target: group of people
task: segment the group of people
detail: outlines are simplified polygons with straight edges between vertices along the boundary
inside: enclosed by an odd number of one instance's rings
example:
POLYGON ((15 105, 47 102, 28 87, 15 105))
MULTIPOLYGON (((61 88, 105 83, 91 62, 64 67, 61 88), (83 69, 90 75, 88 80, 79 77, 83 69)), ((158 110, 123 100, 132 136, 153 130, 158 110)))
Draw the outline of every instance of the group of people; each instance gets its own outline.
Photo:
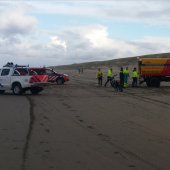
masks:
MULTIPOLYGON (((138 73, 136 68, 135 66, 131 74, 130 73, 128 67, 125 68, 121 67, 119 74, 119 80, 115 80, 115 78, 113 78, 117 75, 113 75, 113 73, 112 68, 109 68, 107 72, 107 79, 104 85, 106 87, 109 82, 110 82, 112 86, 115 85, 122 89, 128 87, 129 85, 129 78, 132 77, 132 87, 137 87, 138 81, 138 73)), ((97 71, 96 76, 96 77, 98 80, 98 85, 102 87, 104 74, 103 69, 102 71, 100 67, 97 71)))
POLYGON ((137 67, 134 67, 132 72, 131 75, 127 66, 124 70, 123 67, 121 67, 119 75, 121 76, 119 76, 120 78, 120 83, 122 86, 123 87, 128 87, 129 85, 129 78, 132 77, 132 87, 137 87, 138 81, 138 72, 136 68, 137 67))
POLYGON ((78 68, 78 72, 79 74, 83 74, 84 71, 83 66, 82 68, 78 68))

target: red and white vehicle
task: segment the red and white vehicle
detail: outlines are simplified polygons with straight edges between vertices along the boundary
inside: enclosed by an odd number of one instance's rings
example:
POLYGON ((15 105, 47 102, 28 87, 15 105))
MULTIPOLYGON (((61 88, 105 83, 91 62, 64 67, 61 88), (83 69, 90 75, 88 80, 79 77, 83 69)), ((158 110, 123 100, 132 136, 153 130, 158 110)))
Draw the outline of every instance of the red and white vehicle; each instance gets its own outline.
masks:
POLYGON ((47 85, 48 77, 47 75, 40 76, 34 73, 29 70, 29 67, 23 66, 13 65, 13 63, 9 63, 0 69, 0 94, 4 93, 7 90, 12 90, 13 92, 13 94, 18 95, 30 90, 32 94, 37 94, 43 90, 43 87, 47 85))
POLYGON ((48 75, 48 82, 54 82, 58 84, 59 85, 61 85, 68 81, 69 81, 69 76, 67 74, 63 74, 55 72, 53 69, 43 67, 39 68, 38 67, 34 68, 29 68, 34 71, 39 75, 48 75))

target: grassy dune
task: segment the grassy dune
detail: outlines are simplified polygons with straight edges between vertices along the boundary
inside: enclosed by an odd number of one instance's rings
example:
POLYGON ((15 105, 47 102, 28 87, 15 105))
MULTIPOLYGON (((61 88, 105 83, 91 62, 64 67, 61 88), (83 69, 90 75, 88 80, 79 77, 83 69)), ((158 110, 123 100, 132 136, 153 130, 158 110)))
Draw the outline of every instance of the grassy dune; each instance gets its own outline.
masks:
POLYGON ((102 67, 107 67, 112 66, 110 67, 115 67, 119 68, 123 66, 124 67, 128 66, 128 67, 132 68, 130 67, 137 67, 138 63, 138 61, 137 63, 139 57, 151 58, 155 57, 159 58, 160 57, 166 58, 170 58, 170 53, 162 53, 158 54, 153 54, 141 56, 131 57, 117 59, 102 61, 98 61, 83 63, 79 63, 68 65, 57 66, 55 67, 57 70, 62 69, 76 69, 82 67, 85 69, 95 69, 100 67, 104 68, 102 67))

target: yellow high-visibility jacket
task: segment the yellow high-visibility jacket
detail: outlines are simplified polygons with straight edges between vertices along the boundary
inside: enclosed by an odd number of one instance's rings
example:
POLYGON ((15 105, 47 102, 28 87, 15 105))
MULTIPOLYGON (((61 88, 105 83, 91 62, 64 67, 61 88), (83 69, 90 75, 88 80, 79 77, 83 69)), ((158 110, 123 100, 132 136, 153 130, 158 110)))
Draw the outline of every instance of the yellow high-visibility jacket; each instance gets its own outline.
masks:
POLYGON ((123 74, 129 75, 129 70, 125 69, 123 70, 123 74))
POLYGON ((138 77, 138 72, 137 71, 133 71, 132 74, 132 79, 134 77, 138 77))
POLYGON ((103 71, 97 71, 96 76, 96 78, 100 78, 103 77, 104 73, 103 71))
POLYGON ((109 77, 113 77, 113 73, 112 73, 111 69, 108 69, 108 73, 107 76, 109 77))

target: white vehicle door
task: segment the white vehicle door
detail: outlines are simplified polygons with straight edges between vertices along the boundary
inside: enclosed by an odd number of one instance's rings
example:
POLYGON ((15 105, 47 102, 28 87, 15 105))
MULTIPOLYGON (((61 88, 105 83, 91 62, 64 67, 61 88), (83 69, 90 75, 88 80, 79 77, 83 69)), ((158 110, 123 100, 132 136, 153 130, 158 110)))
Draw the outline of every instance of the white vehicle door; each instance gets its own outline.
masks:
POLYGON ((10 69, 8 68, 4 68, 1 70, 0 77, 0 84, 1 88, 5 88, 6 90, 6 88, 10 88, 11 77, 10 74, 10 69))
POLYGON ((11 82, 15 82, 13 81, 18 82, 21 84, 22 88, 25 88, 30 86, 29 80, 30 82, 31 75, 29 75, 29 72, 27 68, 16 68, 14 71, 14 72, 11 77, 11 82))

